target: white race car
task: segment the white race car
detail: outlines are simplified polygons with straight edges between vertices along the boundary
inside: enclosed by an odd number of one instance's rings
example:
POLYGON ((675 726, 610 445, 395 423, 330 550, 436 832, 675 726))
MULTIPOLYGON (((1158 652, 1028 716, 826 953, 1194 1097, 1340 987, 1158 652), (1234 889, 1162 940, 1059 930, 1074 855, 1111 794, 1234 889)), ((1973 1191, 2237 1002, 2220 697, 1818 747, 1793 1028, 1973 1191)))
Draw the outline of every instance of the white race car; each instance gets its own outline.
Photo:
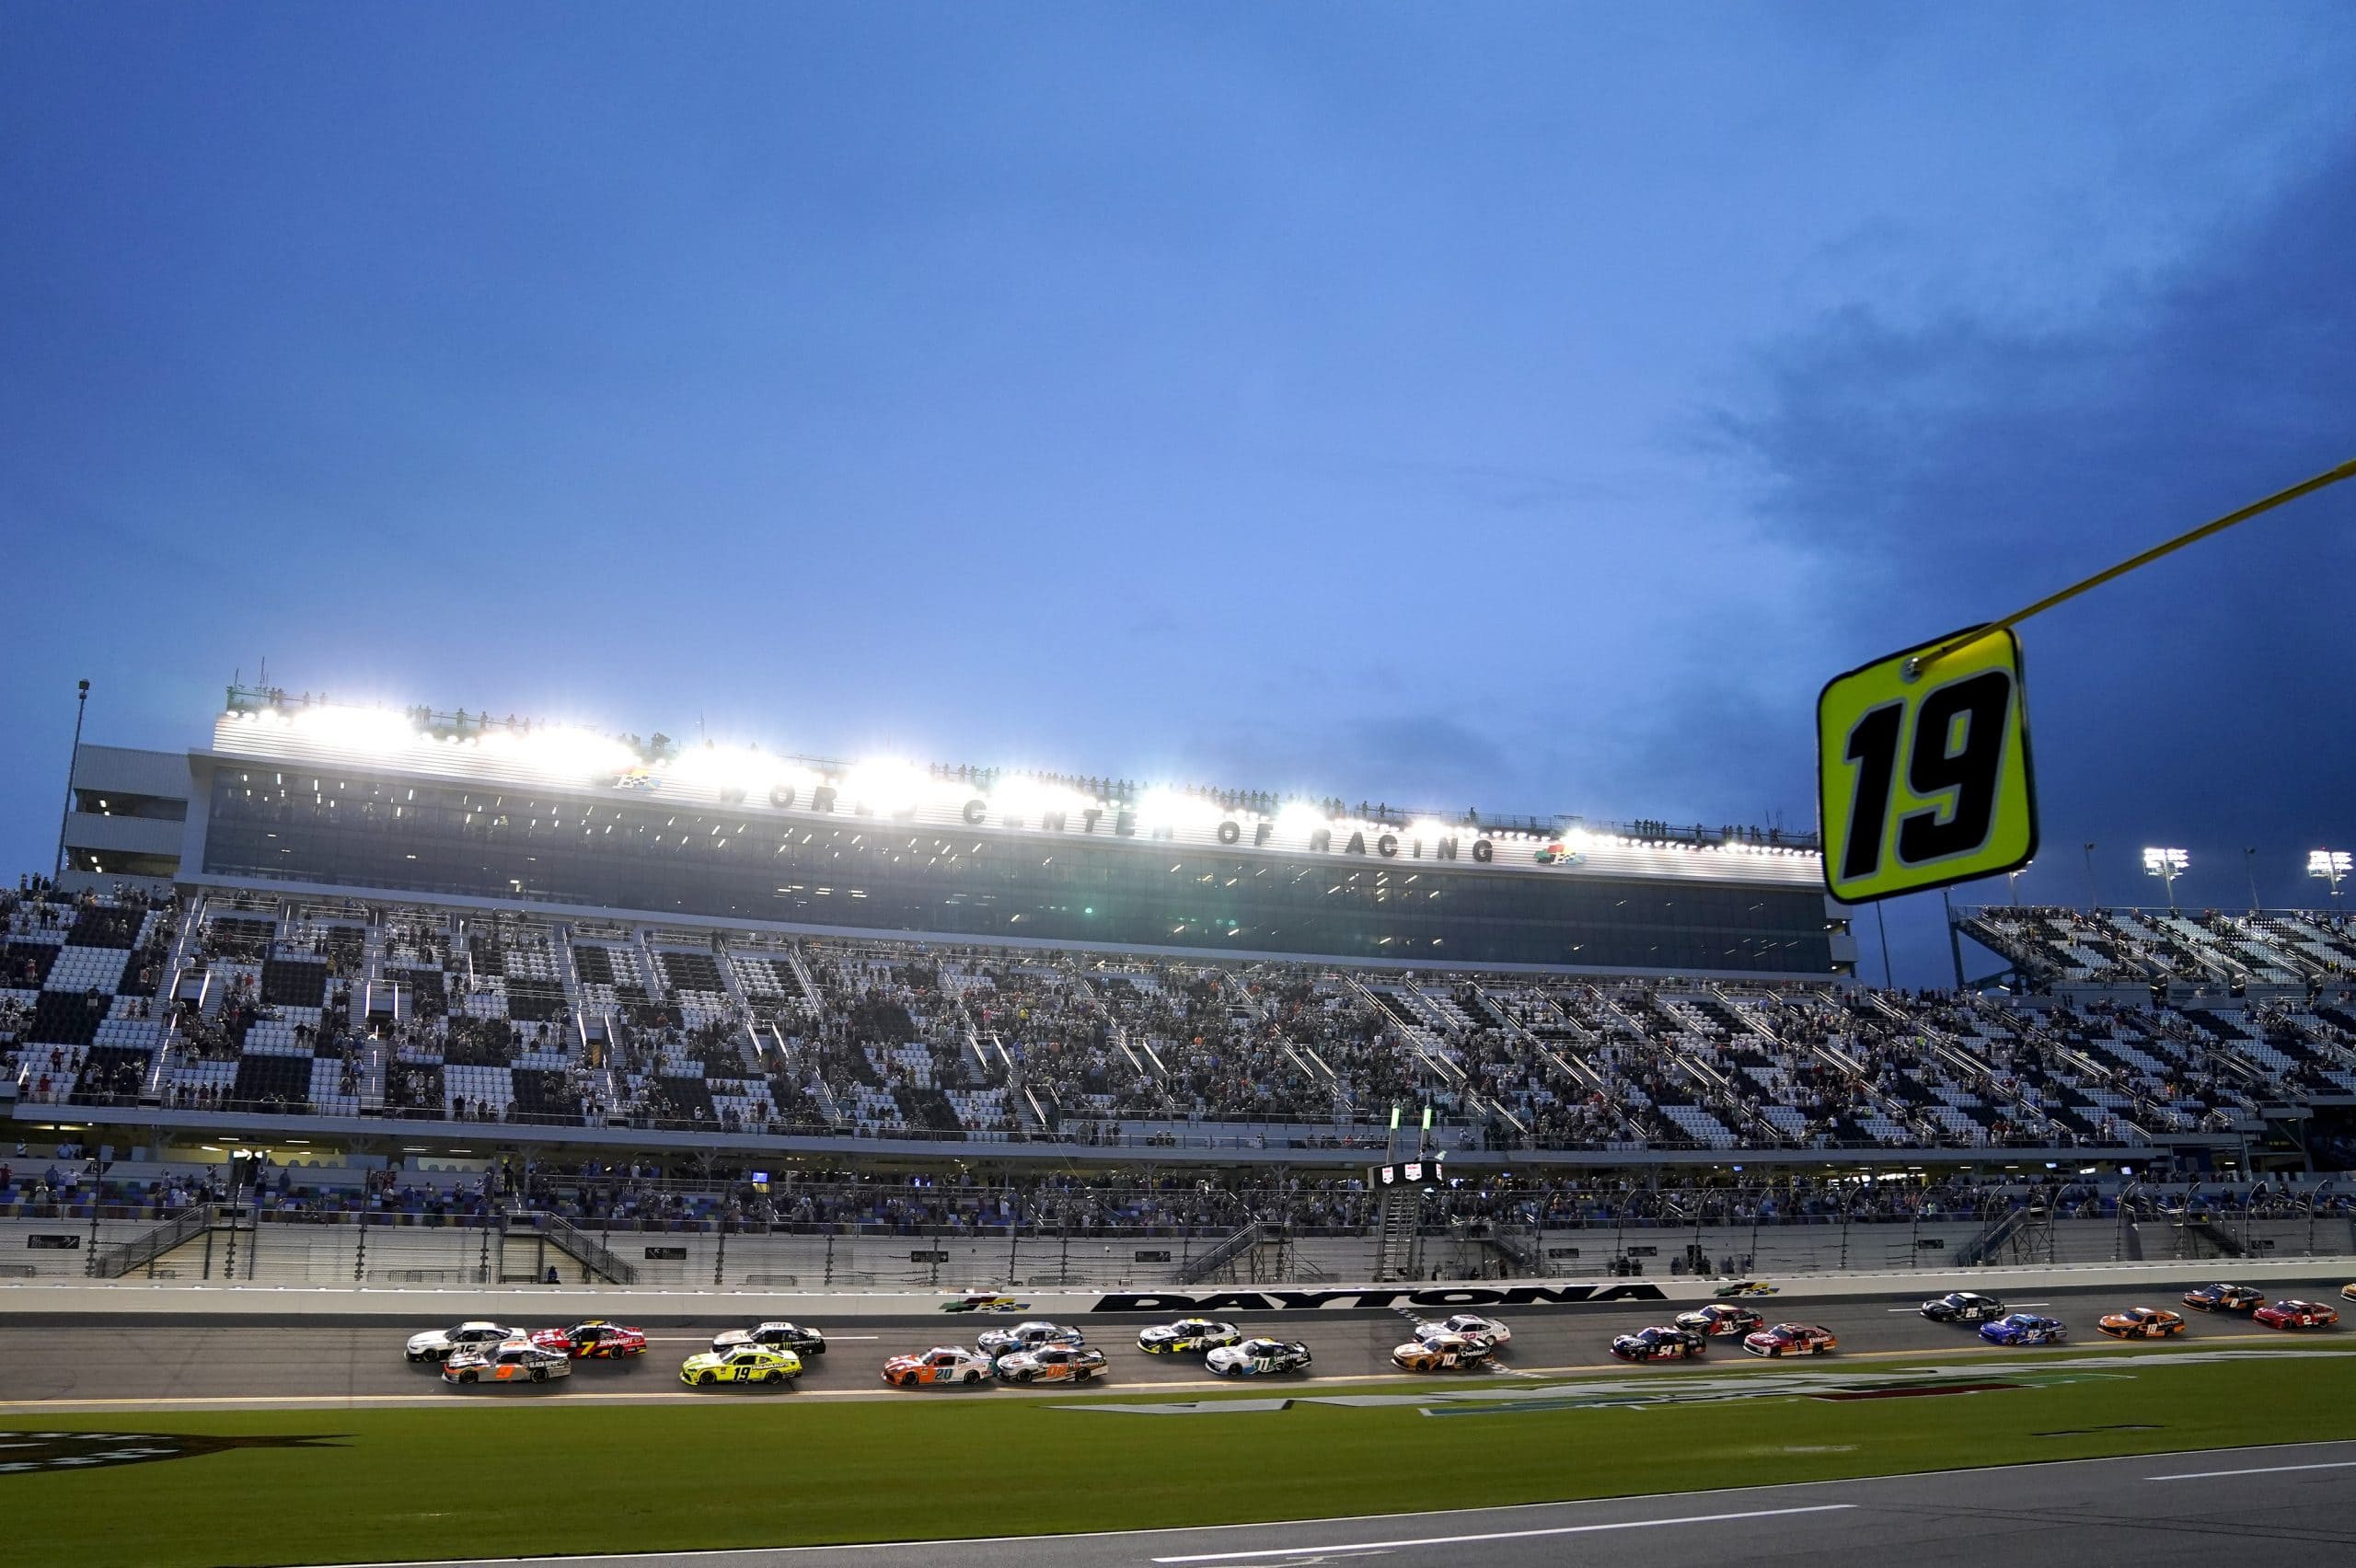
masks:
POLYGON ((1459 1313, 1438 1322, 1420 1322, 1414 1332, 1418 1338, 1438 1334, 1451 1334, 1485 1339, 1494 1346, 1502 1347, 1511 1343, 1512 1333, 1508 1327, 1498 1321, 1470 1313, 1459 1313))
POLYGON ((428 1332, 412 1336, 407 1341, 406 1356, 410 1362, 445 1362, 456 1349, 479 1347, 494 1347, 512 1339, 529 1337, 525 1330, 481 1320, 462 1322, 449 1329, 428 1332))
POLYGON ((1143 1330, 1138 1336, 1138 1347, 1149 1354, 1172 1354, 1205 1351, 1220 1346, 1237 1344, 1244 1336, 1235 1324, 1190 1317, 1143 1330))
POLYGON ((994 1358, 1015 1352, 1034 1350, 1052 1343, 1076 1347, 1085 1344, 1084 1335, 1079 1329, 1045 1320, 1029 1320, 1008 1329, 983 1332, 976 1337, 976 1346, 983 1355, 994 1358))
POLYGON ((443 1364, 442 1378, 445 1382, 457 1385, 538 1383, 572 1376, 572 1358, 566 1353, 537 1346, 525 1340, 512 1340, 499 1344, 463 1348, 453 1353, 443 1364))

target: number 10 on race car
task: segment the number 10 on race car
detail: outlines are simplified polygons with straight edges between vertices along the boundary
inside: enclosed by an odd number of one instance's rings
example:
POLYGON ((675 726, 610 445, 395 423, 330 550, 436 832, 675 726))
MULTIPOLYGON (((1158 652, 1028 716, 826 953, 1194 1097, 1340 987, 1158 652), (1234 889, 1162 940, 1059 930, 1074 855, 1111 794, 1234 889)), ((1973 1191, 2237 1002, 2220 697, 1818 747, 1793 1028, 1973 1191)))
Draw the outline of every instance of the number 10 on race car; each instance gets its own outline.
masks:
POLYGON ((1827 683, 1819 700, 1819 779, 1825 877, 1829 892, 1844 902, 1862 903, 2016 870, 2035 856, 2038 836, 2019 646, 2012 630, 2007 628, 1962 631, 1861 666, 1827 683))

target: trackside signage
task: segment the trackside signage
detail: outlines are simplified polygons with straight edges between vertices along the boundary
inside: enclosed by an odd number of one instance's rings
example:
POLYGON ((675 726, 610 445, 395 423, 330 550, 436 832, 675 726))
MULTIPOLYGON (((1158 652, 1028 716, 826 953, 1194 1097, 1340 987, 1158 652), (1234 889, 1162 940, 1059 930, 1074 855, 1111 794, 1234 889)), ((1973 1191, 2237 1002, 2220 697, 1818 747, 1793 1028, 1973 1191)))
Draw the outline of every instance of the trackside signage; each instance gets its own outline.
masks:
POLYGON ((1202 1313, 1217 1311, 1272 1311, 1357 1309, 1507 1307, 1664 1301, 1667 1297, 1659 1286, 1650 1284, 1620 1285, 1526 1286, 1296 1291, 1230 1291, 1198 1296, 1165 1292, 1113 1294, 1099 1297, 1089 1310, 1095 1312, 1202 1313))

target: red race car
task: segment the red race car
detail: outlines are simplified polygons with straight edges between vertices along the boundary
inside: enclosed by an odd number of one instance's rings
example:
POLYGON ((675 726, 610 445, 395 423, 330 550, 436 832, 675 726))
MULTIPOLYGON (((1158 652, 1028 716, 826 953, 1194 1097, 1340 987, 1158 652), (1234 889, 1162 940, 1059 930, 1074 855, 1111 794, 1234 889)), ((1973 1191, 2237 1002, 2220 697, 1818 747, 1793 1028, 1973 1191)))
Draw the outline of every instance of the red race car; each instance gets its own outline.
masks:
POLYGON ((1740 1343, 1747 1352, 1771 1357, 1779 1357, 1788 1355, 1822 1355, 1837 1349, 1837 1340, 1831 1332, 1820 1326, 1786 1322, 1746 1335, 1740 1343))
POLYGON ((2340 1319, 2338 1310, 2324 1304, 2296 1299, 2281 1299, 2258 1309, 2252 1315, 2256 1322, 2269 1327, 2286 1331, 2335 1326, 2340 1319))
POLYGON ((563 1328, 551 1328, 533 1332, 530 1342, 540 1348, 561 1351, 575 1359, 593 1358, 617 1358, 642 1355, 648 1347, 644 1332, 637 1328, 612 1324, 600 1320, 589 1320, 563 1328))

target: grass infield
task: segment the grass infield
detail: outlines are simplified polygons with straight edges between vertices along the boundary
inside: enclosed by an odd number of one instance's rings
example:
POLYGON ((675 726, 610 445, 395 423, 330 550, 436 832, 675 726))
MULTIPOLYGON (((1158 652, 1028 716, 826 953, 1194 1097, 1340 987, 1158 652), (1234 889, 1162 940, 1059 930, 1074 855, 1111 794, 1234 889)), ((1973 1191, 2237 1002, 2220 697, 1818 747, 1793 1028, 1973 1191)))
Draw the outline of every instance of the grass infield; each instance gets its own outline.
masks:
MULTIPOLYGON (((114 1468, 0 1474, 0 1563, 121 1568, 364 1562, 803 1544, 1180 1526, 1582 1498, 2356 1435, 2356 1347, 2329 1356, 2143 1366, 2166 1348, 2096 1377, 1939 1398, 1758 1398, 1641 1409, 1545 1409, 1430 1417, 1417 1409, 1322 1407, 1169 1416, 1077 1412, 1058 1404, 1162 1401, 1145 1389, 1057 1401, 947 1392, 867 1402, 723 1393, 707 1404, 600 1405, 555 1398, 453 1397, 452 1407, 50 1415, 0 1411, 7 1431, 319 1436, 331 1447, 237 1449, 114 1468)), ((2080 1358, 2067 1352, 1972 1365, 1991 1375, 2064 1371, 2080 1358)), ((1244 1400, 1350 1392, 1347 1384, 1240 1389, 1244 1400)), ((1861 1382, 1897 1379, 1900 1363, 1853 1368, 1861 1382)), ((1527 1396, 1540 1384, 1502 1378, 1476 1386, 1527 1396)), ((1400 1394, 1396 1382, 1354 1391, 1400 1394)))

